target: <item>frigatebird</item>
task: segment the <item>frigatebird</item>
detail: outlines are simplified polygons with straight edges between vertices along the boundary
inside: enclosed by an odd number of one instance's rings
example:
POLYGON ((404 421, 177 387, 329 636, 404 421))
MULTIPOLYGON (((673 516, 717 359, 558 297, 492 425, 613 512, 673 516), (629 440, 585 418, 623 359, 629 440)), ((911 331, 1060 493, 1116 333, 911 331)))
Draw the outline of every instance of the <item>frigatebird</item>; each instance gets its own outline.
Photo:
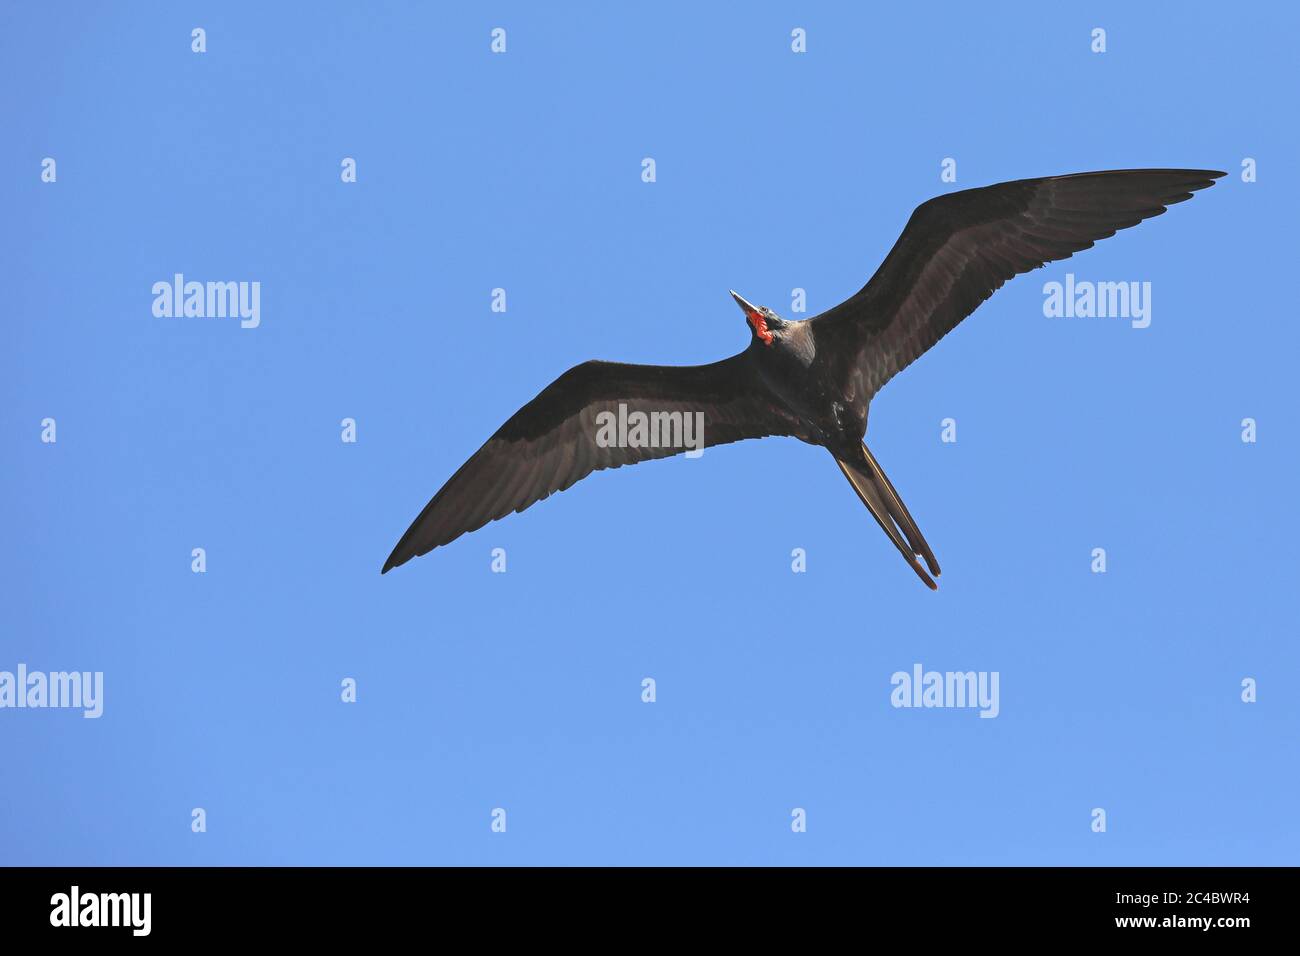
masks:
POLYGON ((1071 256, 1188 198, 1226 173, 1211 170, 1142 169, 1094 172, 1014 181, 940 195, 918 206, 880 267, 861 291, 828 311, 807 320, 791 321, 732 292, 752 333, 746 350, 722 361, 702 366, 655 366, 589 361, 568 370, 510 418, 439 490, 399 540, 382 569, 383 573, 497 519, 522 510, 596 471, 674 455, 687 449, 680 443, 600 440, 601 423, 611 415, 693 413, 703 418, 703 447, 768 436, 790 436, 827 449, 867 509, 921 580, 933 590, 941 568, 918 526, 864 440, 871 398, 895 375, 928 350, 1013 276, 1071 256))

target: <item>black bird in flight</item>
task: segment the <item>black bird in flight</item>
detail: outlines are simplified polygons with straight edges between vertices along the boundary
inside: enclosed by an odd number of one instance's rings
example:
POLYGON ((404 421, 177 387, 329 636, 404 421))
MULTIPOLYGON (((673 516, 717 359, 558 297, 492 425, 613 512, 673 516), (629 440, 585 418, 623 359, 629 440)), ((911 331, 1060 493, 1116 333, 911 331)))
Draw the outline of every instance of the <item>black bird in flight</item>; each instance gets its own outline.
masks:
POLYGON ((1150 169, 1095 172, 1015 181, 941 195, 918 206, 880 268, 859 292, 825 313, 804 321, 788 321, 732 292, 750 327, 751 339, 744 352, 703 366, 653 366, 590 361, 568 370, 508 420, 439 490, 398 542, 382 569, 383 573, 492 521, 522 510, 596 471, 681 453, 683 446, 642 442, 600 440, 601 425, 614 415, 702 413, 704 447, 768 436, 789 436, 827 448, 853 489, 916 574, 932 590, 941 568, 910 513, 864 441, 871 398, 896 374, 922 355, 1013 276, 1071 256, 1188 198, 1226 173, 1210 170, 1150 169))

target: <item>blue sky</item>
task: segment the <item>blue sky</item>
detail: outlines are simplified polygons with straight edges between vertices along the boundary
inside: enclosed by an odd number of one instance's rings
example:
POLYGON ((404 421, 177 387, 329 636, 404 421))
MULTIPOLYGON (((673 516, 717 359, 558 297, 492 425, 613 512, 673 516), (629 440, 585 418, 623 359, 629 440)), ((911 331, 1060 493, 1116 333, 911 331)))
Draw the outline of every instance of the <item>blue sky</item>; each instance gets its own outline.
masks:
POLYGON ((0 709, 0 862, 21 864, 1294 864, 1297 860, 1296 447, 1294 272, 1294 11, 1262 7, 998 4, 994 9, 857 5, 589 5, 24 3, 0 13, 0 204, 7 342, 0 379, 4 607, 0 669, 103 671, 105 712, 0 709), (786 439, 749 442, 605 474, 381 577, 378 567, 422 505, 496 427, 565 368, 589 358, 688 365, 733 354, 749 337, 729 287, 792 318, 791 289, 805 288, 811 316, 865 283, 916 204, 940 192, 1031 176, 1138 166, 1210 167, 1230 175, 1166 215, 1010 284, 876 398, 868 439, 944 564, 940 592, 930 594, 901 562, 823 451, 786 439), (891 674, 923 668, 999 673, 1000 713, 891 707, 891 674), (261 283, 261 321, 154 317, 152 285, 173 277, 261 283), (1078 280, 1151 282, 1152 323, 1043 316, 1044 282, 1078 280), (506 549, 508 572, 491 573, 491 549, 506 549), (491 289, 507 289, 507 312, 491 312, 491 289), (1107 52, 1090 52, 1092 28, 1106 29, 1107 52), (356 159, 357 183, 340 182, 343 158, 356 159), (506 29, 506 53, 489 51, 494 27, 506 29), (940 182, 943 159, 956 159, 957 183, 940 182), (792 29, 806 29, 807 53, 791 52, 792 29), (357 681, 357 702, 340 701, 342 679, 357 681))

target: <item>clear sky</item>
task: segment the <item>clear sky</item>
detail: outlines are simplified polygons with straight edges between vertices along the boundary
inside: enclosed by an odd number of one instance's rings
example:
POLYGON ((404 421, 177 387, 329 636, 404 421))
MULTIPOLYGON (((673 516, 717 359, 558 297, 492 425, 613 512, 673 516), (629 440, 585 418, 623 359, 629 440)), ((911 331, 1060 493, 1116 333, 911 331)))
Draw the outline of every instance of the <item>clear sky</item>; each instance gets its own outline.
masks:
POLYGON ((1295 264, 1295 11, 1279 5, 912 5, 501 4, 27 3, 0 12, 0 223, 6 341, 0 363, 1 670, 103 672, 103 716, 63 709, 0 709, 0 862, 54 864, 798 864, 1293 864, 1297 862, 1297 466, 1295 264), (749 335, 728 288, 794 319, 829 308, 864 284, 918 203, 940 192, 1038 175, 1145 166, 1207 167, 1230 174, 1193 200, 1068 261, 1016 279, 877 397, 868 439, 944 565, 938 594, 919 585, 824 452, 788 438, 751 442, 607 473, 381 577, 380 564, 429 496, 505 419, 563 370, 588 358, 688 365, 739 351, 749 335), (891 707, 892 674, 922 669, 998 674, 999 712, 891 707), (186 280, 260 283, 259 323, 154 315, 154 283, 186 280), (1045 282, 1150 282, 1150 320, 1045 317, 1045 282), (806 290, 807 314, 792 313, 792 289, 806 290))

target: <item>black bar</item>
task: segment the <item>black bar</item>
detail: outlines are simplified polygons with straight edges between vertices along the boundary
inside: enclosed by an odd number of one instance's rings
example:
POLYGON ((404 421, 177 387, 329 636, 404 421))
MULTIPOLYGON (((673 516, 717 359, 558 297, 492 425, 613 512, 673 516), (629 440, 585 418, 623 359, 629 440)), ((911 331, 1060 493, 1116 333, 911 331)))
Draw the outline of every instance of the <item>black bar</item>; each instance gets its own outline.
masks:
POLYGON ((821 868, 806 869, 267 868, 0 868, 0 922, 8 940, 36 938, 93 943, 113 937, 201 943, 288 939, 323 942, 400 940, 415 930, 479 927, 496 935, 567 920, 618 925, 655 935, 687 929, 694 922, 731 926, 741 938, 780 923, 840 927, 869 938, 884 928, 980 940, 1107 936, 1183 940, 1195 936, 1231 943, 1257 930, 1279 932, 1288 922, 1279 912, 1296 872, 1286 868, 821 868), (101 920, 118 926, 70 925, 101 920))

